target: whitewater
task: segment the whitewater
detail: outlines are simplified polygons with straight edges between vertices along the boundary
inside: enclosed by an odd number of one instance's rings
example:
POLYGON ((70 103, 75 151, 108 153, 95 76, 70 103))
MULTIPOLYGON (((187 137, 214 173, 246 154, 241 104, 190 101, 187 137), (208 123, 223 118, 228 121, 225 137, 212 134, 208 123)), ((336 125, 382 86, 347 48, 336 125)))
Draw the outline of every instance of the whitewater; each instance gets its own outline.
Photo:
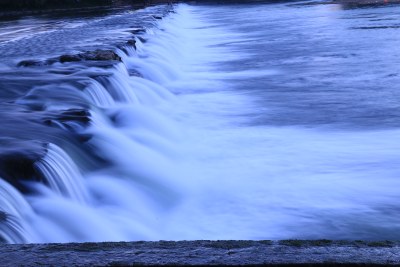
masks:
POLYGON ((400 51, 394 47, 400 40, 389 26, 399 20, 398 6, 373 9, 346 9, 337 5, 310 5, 298 3, 230 5, 188 5, 160 6, 87 21, 71 21, 71 26, 65 26, 0 43, 4 58, 1 67, 2 109, 1 159, 0 200, 0 239, 7 243, 81 242, 92 241, 260 239, 398 239, 400 226, 397 213, 399 209, 400 144, 396 141, 400 134, 396 85, 399 67, 396 57, 400 51), (63 34, 78 36, 71 51, 78 51, 84 44, 85 28, 103 27, 108 29, 86 38, 94 42, 89 45, 112 48, 123 60, 112 64, 82 63, 59 63, 31 68, 14 67, 18 61, 32 55, 46 58, 68 49, 68 40, 55 38, 63 34), (149 19, 140 35, 135 36, 135 46, 112 46, 117 40, 126 40, 129 19, 141 15, 149 19), (17 43, 34 47, 17 54, 9 48, 17 43), (48 51, 33 40, 56 40, 48 51), (17 168, 7 168, 9 162, 15 162, 17 156, 17 168), (163 19, 149 17, 165 11, 163 19), (14 80, 24 80, 24 86, 17 84, 14 91, 14 80), (378 22, 387 28, 374 29, 378 22), (29 159, 20 163, 18 157, 29 159))

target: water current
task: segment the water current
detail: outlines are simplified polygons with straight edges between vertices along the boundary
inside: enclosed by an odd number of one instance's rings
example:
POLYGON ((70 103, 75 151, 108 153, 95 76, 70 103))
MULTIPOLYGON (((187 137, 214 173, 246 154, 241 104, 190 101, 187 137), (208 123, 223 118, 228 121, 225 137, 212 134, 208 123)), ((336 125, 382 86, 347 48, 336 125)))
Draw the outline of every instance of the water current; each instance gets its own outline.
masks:
POLYGON ((303 2, 267 3, 258 2, 252 4, 159 6, 92 17, 55 18, 32 17, 0 22, 0 228, 0 240, 9 243, 208 239, 399 239, 400 142, 400 101, 400 7, 388 5, 357 8, 335 4, 303 2), (105 61, 51 62, 45 61, 66 54, 75 54, 97 49, 114 51, 122 60, 105 61), (32 60, 33 64, 17 64, 23 60, 32 60))

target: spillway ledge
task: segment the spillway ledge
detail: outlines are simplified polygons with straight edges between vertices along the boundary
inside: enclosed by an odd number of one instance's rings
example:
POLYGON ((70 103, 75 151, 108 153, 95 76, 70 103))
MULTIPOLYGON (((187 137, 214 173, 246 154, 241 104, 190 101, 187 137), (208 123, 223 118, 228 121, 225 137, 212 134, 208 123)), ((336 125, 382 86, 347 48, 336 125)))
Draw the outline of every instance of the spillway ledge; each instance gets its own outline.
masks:
POLYGON ((294 264, 304 266, 384 266, 400 264, 400 242, 386 241, 342 241, 320 240, 290 240, 270 241, 194 241, 120 242, 48 244, 1 244, 0 249, 1 266, 137 266, 170 265, 180 266, 185 265, 199 266, 210 265, 241 266, 285 266, 294 264))

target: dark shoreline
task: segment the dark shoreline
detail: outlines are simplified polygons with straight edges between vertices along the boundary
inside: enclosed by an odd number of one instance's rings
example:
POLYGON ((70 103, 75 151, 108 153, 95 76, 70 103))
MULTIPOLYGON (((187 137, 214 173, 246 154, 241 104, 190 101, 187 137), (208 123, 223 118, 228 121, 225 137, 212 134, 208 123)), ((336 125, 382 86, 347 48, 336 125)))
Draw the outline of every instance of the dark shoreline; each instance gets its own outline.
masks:
POLYGON ((158 0, 77 0, 73 1, 57 0, 40 0, 34 1, 14 0, 12 1, 0 1, 0 19, 13 19, 22 16, 35 16, 45 14, 52 14, 52 15, 72 13, 91 13, 96 14, 113 12, 114 11, 138 9, 143 8, 150 5, 171 3, 176 1, 158 0))
POLYGON ((170 265, 181 266, 186 265, 197 266, 212 265, 235 266, 287 266, 291 265, 310 266, 384 266, 400 264, 400 242, 386 241, 342 241, 320 240, 293 240, 267 241, 193 241, 121 242, 83 243, 49 244, 33 244, 13 245, 5 244, 0 247, 1 266, 133 266, 170 265))
POLYGON ((0 2, 0 20, 5 19, 12 19, 21 16, 33 16, 54 13, 69 13, 73 12, 84 13, 94 13, 109 12, 113 10, 121 10, 138 9, 153 5, 183 2, 194 4, 205 4, 209 5, 216 4, 244 4, 252 3, 256 4, 263 3, 283 3, 281 2, 294 3, 299 2, 299 4, 339 4, 349 8, 357 7, 396 4, 400 4, 400 0, 311 0, 307 1, 299 0, 77 0, 73 1, 65 0, 6 0, 0 2))

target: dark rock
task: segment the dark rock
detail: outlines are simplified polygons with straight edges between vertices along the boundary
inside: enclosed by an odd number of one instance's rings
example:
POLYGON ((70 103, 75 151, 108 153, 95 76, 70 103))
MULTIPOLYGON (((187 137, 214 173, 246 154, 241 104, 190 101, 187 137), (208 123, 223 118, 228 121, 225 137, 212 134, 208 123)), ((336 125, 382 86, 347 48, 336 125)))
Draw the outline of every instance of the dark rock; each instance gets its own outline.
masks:
POLYGON ((121 59, 114 51, 110 50, 97 50, 93 51, 90 51, 79 54, 80 57, 84 59, 82 60, 93 60, 97 61, 108 60, 112 60, 121 61, 121 59))
POLYGON ((89 60, 90 61, 108 61, 112 60, 121 61, 121 57, 118 56, 114 51, 110 50, 97 50, 93 51, 88 51, 74 55, 63 55, 59 57, 59 61, 62 63, 69 62, 73 62, 89 60))
POLYGON ((18 63, 17 66, 20 67, 34 67, 47 66, 55 63, 58 62, 58 59, 56 59, 52 58, 54 59, 40 60, 24 60, 18 63))
POLYGON ((16 65, 19 67, 25 67, 38 66, 42 66, 46 65, 46 62, 45 61, 29 60, 25 60, 20 62, 16 65))
POLYGON ((78 129, 84 129, 91 120, 89 111, 84 109, 70 109, 60 113, 50 114, 43 119, 44 124, 61 128, 61 129, 68 130, 74 132, 78 129))
POLYGON ((0 223, 6 221, 8 216, 6 212, 5 214, 5 212, 0 210, 0 223))
POLYGON ((0 146, 1 150, 0 155, 0 176, 15 186, 19 187, 19 180, 24 179, 30 179, 35 176, 35 170, 34 163, 42 158, 46 153, 46 145, 40 142, 34 141, 26 141, 9 138, 2 138, 0 141, 0 146))
POLYGON ((60 55, 59 61, 62 63, 67 62, 71 62, 80 61, 83 59, 78 55, 62 55, 61 57, 60 55))
POLYGON ((133 34, 138 34, 145 33, 146 31, 146 29, 142 28, 134 28, 136 29, 132 29, 129 31, 133 34))
MULTIPOLYGON (((114 51, 110 50, 101 50, 100 49, 93 51, 88 51, 77 54, 71 54, 61 55, 60 57, 48 59, 43 61, 37 60, 25 60, 18 63, 17 66, 22 67, 29 67, 44 66, 53 64, 57 62, 65 63, 68 62, 91 61, 122 61, 121 57, 118 56, 114 51)), ((133 39, 128 43, 133 44, 137 43, 133 39)))
POLYGON ((162 19, 162 16, 155 15, 151 16, 155 19, 160 20, 162 19))
POLYGON ((133 40, 128 40, 127 43, 127 45, 134 47, 135 50, 136 48, 136 40, 132 39, 133 40))
POLYGON ((127 55, 129 54, 128 50, 127 49, 128 45, 129 47, 133 47, 136 50, 137 49, 136 44, 136 40, 132 39, 133 40, 129 40, 125 43, 117 45, 117 47, 121 50, 127 55))

